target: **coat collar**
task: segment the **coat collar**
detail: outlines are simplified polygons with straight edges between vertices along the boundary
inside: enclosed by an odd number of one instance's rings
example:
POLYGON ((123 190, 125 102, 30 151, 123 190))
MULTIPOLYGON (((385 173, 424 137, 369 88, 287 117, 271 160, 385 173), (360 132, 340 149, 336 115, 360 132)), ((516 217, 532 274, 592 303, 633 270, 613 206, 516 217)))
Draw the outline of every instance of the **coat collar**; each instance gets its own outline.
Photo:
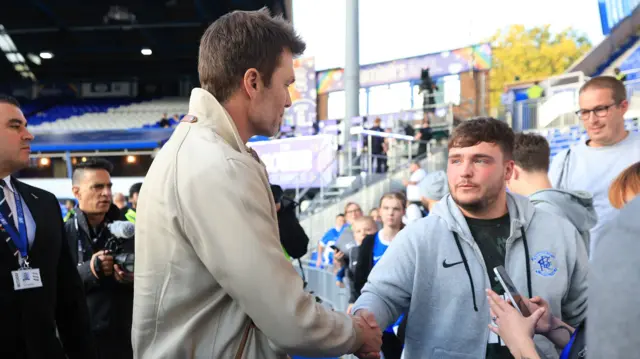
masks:
POLYGON ((200 88, 194 88, 191 94, 189 106, 189 115, 196 117, 197 124, 212 128, 227 143, 238 152, 245 153, 249 153, 246 146, 243 142, 240 136, 236 126, 230 115, 212 94, 205 90, 200 88))

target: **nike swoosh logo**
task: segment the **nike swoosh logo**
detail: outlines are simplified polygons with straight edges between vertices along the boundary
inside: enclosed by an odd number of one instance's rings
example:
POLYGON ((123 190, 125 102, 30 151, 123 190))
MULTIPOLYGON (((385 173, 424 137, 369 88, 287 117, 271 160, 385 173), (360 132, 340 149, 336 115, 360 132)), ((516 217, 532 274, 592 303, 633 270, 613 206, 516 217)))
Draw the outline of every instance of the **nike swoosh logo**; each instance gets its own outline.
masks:
POLYGON ((449 268, 457 265, 463 263, 463 261, 456 262, 452 263, 447 263, 445 258, 445 260, 443 260, 442 264, 444 268, 449 268))

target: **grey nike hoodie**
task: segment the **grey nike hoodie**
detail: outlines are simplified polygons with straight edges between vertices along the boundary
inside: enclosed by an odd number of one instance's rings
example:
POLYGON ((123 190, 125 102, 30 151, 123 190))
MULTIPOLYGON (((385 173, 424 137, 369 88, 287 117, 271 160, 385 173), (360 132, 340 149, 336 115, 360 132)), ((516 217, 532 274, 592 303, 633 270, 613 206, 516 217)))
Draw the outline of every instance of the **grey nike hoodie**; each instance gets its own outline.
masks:
MULTIPOLYGON (((399 233, 371 273, 361 295, 354 305, 354 311, 366 309, 373 313, 380 327, 385 328, 403 313, 408 313, 405 343, 405 358, 474 359, 485 357, 489 334, 490 315, 485 290, 490 287, 489 273, 493 273, 493 268, 486 268, 482 255, 470 232, 464 217, 450 195, 446 195, 434 208, 430 215, 409 225, 399 233)), ((580 234, 566 219, 535 208, 527 197, 507 193, 507 205, 511 220, 510 236, 507 241, 505 267, 517 288, 525 296, 540 296, 548 301, 553 314, 575 326, 584 319, 587 307, 587 283, 588 261, 586 248, 580 234)), ((558 352, 551 343, 542 337, 536 337, 536 344, 544 358, 558 358, 558 352)))
POLYGON ((529 198, 535 207, 566 218, 573 224, 581 235, 586 244, 586 248, 590 249, 590 230, 598 223, 598 217, 593 204, 593 197, 589 192, 581 191, 570 191, 558 189, 544 189, 531 194, 529 198))

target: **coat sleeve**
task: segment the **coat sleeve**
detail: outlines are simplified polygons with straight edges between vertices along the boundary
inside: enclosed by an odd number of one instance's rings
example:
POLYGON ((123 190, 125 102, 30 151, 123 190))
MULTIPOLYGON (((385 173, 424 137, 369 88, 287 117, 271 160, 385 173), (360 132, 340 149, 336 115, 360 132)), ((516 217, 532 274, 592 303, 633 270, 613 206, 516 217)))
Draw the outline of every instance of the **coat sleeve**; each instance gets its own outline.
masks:
POLYGON ((209 166, 200 165, 200 171, 194 170, 187 159, 184 165, 178 164, 177 179, 177 202, 181 225, 199 258, 221 286, 272 342, 290 355, 335 357, 356 350, 361 344, 356 326, 348 315, 327 309, 315 301, 314 297, 304 291, 301 278, 286 259, 281 248, 272 197, 264 173, 264 168, 235 159, 221 159, 209 166))
POLYGON ((400 315, 408 311, 413 287, 416 265, 417 251, 409 233, 403 229, 396 237, 383 256, 371 271, 359 297, 352 310, 355 314, 358 310, 365 309, 371 312, 375 317, 377 322, 381 328, 386 328, 398 319, 400 315))
POLYGON ((52 220, 59 221, 61 244, 57 269, 57 281, 58 285, 57 292, 56 322, 60 338, 69 359, 88 359, 97 358, 93 335, 90 329, 89 316, 83 285, 71 255, 62 221, 62 215, 58 205, 58 217, 52 220))

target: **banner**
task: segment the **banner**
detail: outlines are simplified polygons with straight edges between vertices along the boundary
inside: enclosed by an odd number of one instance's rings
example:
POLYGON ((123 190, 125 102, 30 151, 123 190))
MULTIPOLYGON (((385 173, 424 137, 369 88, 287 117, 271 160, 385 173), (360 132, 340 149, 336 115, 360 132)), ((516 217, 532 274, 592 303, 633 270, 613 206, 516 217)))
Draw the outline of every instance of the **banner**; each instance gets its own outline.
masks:
POLYGON ((291 107, 287 109, 284 116, 283 127, 289 127, 293 126, 300 127, 311 127, 316 118, 316 82, 315 63, 314 58, 302 58, 294 60, 295 83, 289 89, 292 103, 291 107))
MULTIPOLYGON (((489 44, 482 44, 460 49, 398 60, 376 64, 361 66, 360 73, 360 84, 361 88, 380 85, 415 80, 419 80, 421 76, 421 69, 429 68, 431 77, 451 75, 472 70, 487 70, 491 68, 491 48, 489 44)), ((344 69, 334 69, 317 72, 317 94, 344 90, 344 69)))
POLYGON ((333 179, 337 170, 337 166, 335 161, 336 149, 332 140, 334 136, 328 135, 319 135, 315 136, 300 137, 277 140, 254 142, 247 144, 256 151, 266 166, 269 177, 270 183, 279 185, 285 189, 293 189, 297 187, 301 189, 309 187, 319 187, 322 183, 327 184, 333 179))
POLYGON ((129 97, 134 96, 132 89, 133 85, 129 82, 100 82, 96 83, 82 83, 81 87, 81 91, 82 97, 91 98, 118 97, 129 97))

